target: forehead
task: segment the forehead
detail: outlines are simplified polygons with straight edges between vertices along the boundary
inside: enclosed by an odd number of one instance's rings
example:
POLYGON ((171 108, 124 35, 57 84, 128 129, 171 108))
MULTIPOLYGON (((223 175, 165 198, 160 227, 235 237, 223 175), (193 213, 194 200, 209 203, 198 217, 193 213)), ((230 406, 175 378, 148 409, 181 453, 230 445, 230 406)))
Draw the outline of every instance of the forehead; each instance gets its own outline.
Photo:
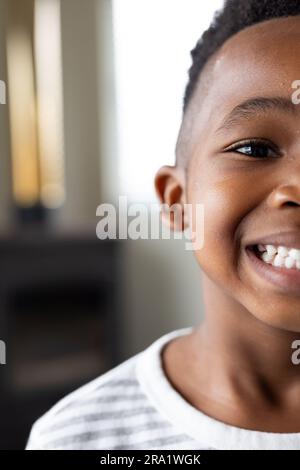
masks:
POLYGON ((300 16, 274 19, 246 28, 228 39, 210 60, 201 77, 191 101, 191 105, 187 112, 187 119, 190 123, 188 127, 191 132, 189 143, 194 143, 193 135, 198 138, 203 134, 207 138, 210 131, 217 127, 226 113, 243 101, 259 96, 270 96, 275 95, 290 98, 293 92, 292 83, 296 80, 300 80, 300 16))
POLYGON ((216 55, 211 71, 211 89, 220 97, 226 94, 228 98, 232 95, 238 96, 239 92, 244 95, 255 91, 259 93, 271 87, 279 90, 289 92, 292 81, 299 79, 300 69, 300 16, 270 20, 247 28, 238 33, 225 42, 216 55))

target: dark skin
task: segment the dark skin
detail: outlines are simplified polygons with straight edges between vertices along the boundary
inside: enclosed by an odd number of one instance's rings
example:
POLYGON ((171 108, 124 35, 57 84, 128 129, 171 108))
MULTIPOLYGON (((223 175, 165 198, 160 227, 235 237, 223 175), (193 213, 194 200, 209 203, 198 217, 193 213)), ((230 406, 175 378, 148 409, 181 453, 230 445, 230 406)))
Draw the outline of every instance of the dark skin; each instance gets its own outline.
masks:
MULTIPOLYGON (((278 107, 254 113, 246 119, 239 119, 217 132, 225 117, 234 107, 250 98, 278 96, 291 100, 293 82, 300 79, 300 16, 271 20, 245 29, 228 40, 211 60, 204 79, 200 81, 185 116, 177 149, 177 165, 160 167, 155 178, 155 186, 160 201, 169 205, 188 203, 194 205, 201 202, 205 206, 204 247, 193 251, 201 270, 205 318, 189 335, 173 339, 162 350, 162 365, 171 384, 189 403, 206 414, 228 424, 252 430, 289 433, 300 432, 300 365, 294 365, 291 360, 291 343, 300 337, 300 292, 288 293, 259 277, 251 268, 245 254, 245 246, 249 240, 263 237, 283 227, 300 231, 300 105, 293 105, 295 109, 285 110, 278 107), (243 140, 258 138, 271 144, 267 159, 245 155, 243 140), (238 150, 226 152, 228 145, 241 143, 238 150), (184 163, 187 154, 188 162, 184 163)), ((172 228, 177 231, 185 227, 170 221, 172 228)))

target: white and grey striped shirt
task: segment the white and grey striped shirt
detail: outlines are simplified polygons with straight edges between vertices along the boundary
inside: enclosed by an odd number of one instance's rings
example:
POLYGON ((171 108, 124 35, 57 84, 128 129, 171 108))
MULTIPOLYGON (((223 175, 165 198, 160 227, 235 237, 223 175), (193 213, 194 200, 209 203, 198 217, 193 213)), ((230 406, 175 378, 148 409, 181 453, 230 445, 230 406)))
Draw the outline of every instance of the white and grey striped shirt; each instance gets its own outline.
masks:
POLYGON ((191 333, 192 327, 172 331, 162 336, 145 349, 64 398, 34 423, 26 446, 27 450, 69 449, 74 450, 87 449, 102 450, 155 450, 159 449, 180 450, 227 449, 300 449, 300 433, 273 433, 248 430, 229 425, 209 417, 189 404, 172 386, 165 375, 161 365, 161 348, 175 336, 191 333))

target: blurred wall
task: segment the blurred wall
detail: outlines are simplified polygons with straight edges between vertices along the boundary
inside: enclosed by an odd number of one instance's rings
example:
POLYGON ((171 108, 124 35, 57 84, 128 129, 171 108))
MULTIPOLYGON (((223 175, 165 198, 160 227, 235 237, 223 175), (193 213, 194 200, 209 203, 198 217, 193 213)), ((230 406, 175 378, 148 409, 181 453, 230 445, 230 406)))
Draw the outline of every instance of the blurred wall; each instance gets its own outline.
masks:
MULTIPOLYGON (((67 199, 65 204, 57 213, 55 219, 58 229, 75 229, 80 226, 87 226, 94 232, 97 223, 96 208, 101 202, 117 202, 119 194, 118 161, 115 104, 112 19, 111 2, 107 0, 62 0, 61 8, 65 146, 67 199)), ((192 253, 184 249, 184 241, 174 240, 124 240, 122 254, 119 261, 121 277, 120 317, 122 342, 121 347, 123 359, 135 354, 163 334, 174 329, 198 323, 202 315, 200 273, 192 253)), ((6 227, 10 218, 8 209, 9 191, 9 138, 6 107, 0 107, 0 227, 6 227)), ((0 0, 0 54, 1 78, 5 75, 3 14, 3 0, 0 0)))
POLYGON ((163 334, 175 329, 198 324, 202 316, 202 298, 200 280, 200 272, 193 255, 191 251, 185 251, 184 240, 128 240, 124 248, 122 271, 122 296, 124 300, 123 327, 123 351, 124 357, 128 357, 143 349, 149 344, 163 334))
POLYGON ((61 5, 64 108, 65 153, 66 167, 66 187, 67 199, 57 218, 57 222, 60 227, 68 227, 88 224, 94 227, 96 223, 96 208, 102 202, 112 202, 117 192, 118 179, 117 162, 117 150, 115 116, 114 76, 113 59, 112 14, 111 2, 106 0, 90 0, 86 2, 79 0, 62 0, 61 5))
POLYGON ((98 140, 99 116, 97 99, 98 93, 98 78, 96 57, 98 48, 96 32, 97 28, 96 7, 97 0, 84 1, 80 0, 62 0, 61 6, 62 48, 63 76, 65 161, 66 169, 66 201, 60 212, 57 223, 62 227, 69 227, 93 222, 95 218, 95 208, 99 203, 100 192, 99 177, 99 144, 98 140))
MULTIPOLYGON (((60 225, 65 226, 79 223, 83 220, 96 224, 95 212, 97 205, 103 202, 117 202, 119 194, 118 153, 115 106, 114 69, 114 50, 111 2, 104 0, 90 0, 86 2, 79 0, 62 0, 62 29, 65 117, 65 129, 67 169, 67 202, 60 215, 60 225), (100 173, 93 173, 93 168, 98 168, 100 173)), ((184 249, 184 242, 179 240, 127 240, 121 242, 123 246, 122 255, 119 264, 121 272, 121 297, 118 301, 120 307, 121 339, 121 350, 124 359, 138 352, 165 332, 197 323, 201 318, 200 274, 192 253, 184 249)))
MULTIPOLYGON (((11 176, 10 169, 10 162, 9 158, 10 154, 9 133, 8 108, 8 104, 0 104, 0 230, 6 229, 11 221, 11 215, 9 211, 11 201, 10 194, 10 180, 11 176)), ((5 30, 6 29, 5 20, 6 13, 5 6, 5 0, 0 0, 0 79, 5 81, 7 83, 6 51, 5 30)), ((8 95, 8 90, 6 90, 8 95)))

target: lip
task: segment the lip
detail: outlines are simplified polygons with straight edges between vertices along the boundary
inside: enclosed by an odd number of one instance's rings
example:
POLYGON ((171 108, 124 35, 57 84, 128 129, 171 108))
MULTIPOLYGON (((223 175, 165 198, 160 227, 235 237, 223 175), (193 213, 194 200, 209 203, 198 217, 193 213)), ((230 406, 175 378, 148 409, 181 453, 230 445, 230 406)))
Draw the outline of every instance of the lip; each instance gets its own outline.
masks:
POLYGON ((252 245, 256 245, 261 244, 266 245, 268 244, 278 246, 284 246, 288 248, 293 248, 300 249, 300 226, 297 230, 289 231, 279 233, 275 233, 265 236, 260 239, 252 240, 246 242, 245 247, 252 245))
POLYGON ((252 267, 256 272, 261 277, 272 284, 278 287, 282 290, 287 293, 300 295, 300 270, 293 268, 289 269, 284 267, 276 267, 263 261, 256 255, 254 250, 249 247, 246 247, 246 251, 247 255, 252 267))

